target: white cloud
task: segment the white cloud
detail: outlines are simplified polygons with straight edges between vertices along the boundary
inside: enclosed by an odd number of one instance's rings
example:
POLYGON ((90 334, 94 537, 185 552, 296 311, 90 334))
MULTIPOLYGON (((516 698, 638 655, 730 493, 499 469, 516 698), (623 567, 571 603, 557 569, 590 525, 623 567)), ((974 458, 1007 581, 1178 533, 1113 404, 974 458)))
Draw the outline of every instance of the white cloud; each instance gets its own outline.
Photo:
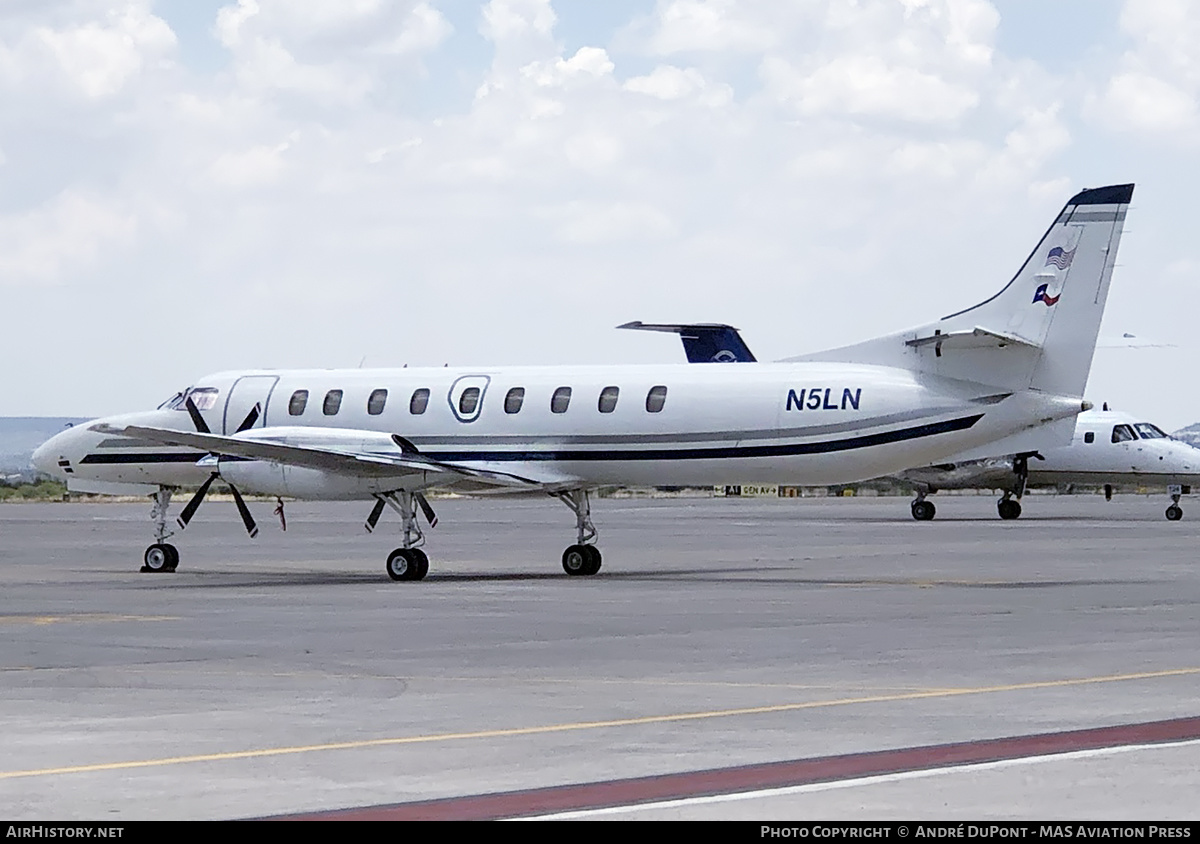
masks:
POLYGON ((115 251, 125 250, 133 243, 137 230, 136 217, 102 197, 66 191, 40 207, 24 213, 0 216, 0 283, 9 285, 61 283, 65 273, 86 270, 115 251))
POLYGON ((600 203, 575 201, 569 203, 558 212, 563 218, 557 229, 559 236, 567 242, 581 244, 610 244, 625 241, 646 241, 674 237, 678 231, 677 227, 664 212, 647 204, 622 202, 600 203))
POLYGON ((167 62, 176 45, 175 34, 164 21, 149 12, 149 2, 130 2, 76 23, 63 26, 36 25, 25 30, 13 47, 0 40, 0 84, 6 81, 11 85, 44 85, 48 77, 89 99, 107 98, 120 92, 130 80, 145 70, 167 62))
POLYGON ((1171 135, 1178 132, 1193 133, 1197 127, 1197 101, 1195 95, 1155 76, 1136 72, 1116 74, 1110 81, 1102 103, 1104 122, 1117 129, 1133 131, 1151 136, 1171 135))
POLYGON ((653 53, 664 54, 694 51, 740 51, 758 52, 775 45, 778 39, 777 30, 760 16, 746 12, 745 5, 733 0, 673 0, 662 5, 655 31, 649 39, 649 48, 653 53))
POLYGON ((671 65, 659 65, 648 75, 630 78, 622 85, 625 90, 650 96, 667 101, 696 97, 704 106, 723 106, 733 99, 733 89, 727 84, 710 85, 701 72, 695 68, 681 68, 671 65))
POLYGON ((843 115, 894 118, 920 123, 946 123, 958 120, 979 103, 979 94, 973 90, 910 67, 888 65, 877 56, 849 55, 836 58, 808 73, 798 71, 779 59, 769 59, 762 69, 768 86, 779 98, 792 103, 805 115, 843 115))
POLYGON ((533 62, 520 69, 520 74, 540 86, 561 86, 575 79, 598 78, 610 76, 615 68, 605 49, 592 47, 582 47, 569 59, 556 58, 548 61, 533 62))
POLYGON ((1121 17, 1121 27, 1133 42, 1101 92, 1092 95, 1087 111, 1093 119, 1120 132, 1128 132, 1154 142, 1172 144, 1194 144, 1200 140, 1200 57, 1194 47, 1200 39, 1200 5, 1182 0, 1126 0, 1121 17))
POLYGON ((217 158, 208 172, 216 182, 226 187, 241 188, 263 185, 277 181, 283 173, 286 165, 284 155, 292 145, 294 138, 274 145, 259 145, 243 151, 223 154, 217 158))
POLYGON ((531 34, 547 37, 552 31, 556 18, 550 0, 490 0, 483 9, 481 31, 489 40, 496 41, 510 40, 531 34))

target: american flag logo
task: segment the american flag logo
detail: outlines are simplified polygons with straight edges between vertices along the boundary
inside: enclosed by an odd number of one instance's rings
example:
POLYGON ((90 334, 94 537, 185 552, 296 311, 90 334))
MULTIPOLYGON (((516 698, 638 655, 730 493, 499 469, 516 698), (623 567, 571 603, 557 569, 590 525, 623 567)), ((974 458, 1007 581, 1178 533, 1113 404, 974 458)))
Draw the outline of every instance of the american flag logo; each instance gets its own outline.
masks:
POLYGON ((1061 246, 1056 246, 1049 251, 1045 266, 1053 265, 1060 270, 1064 270, 1068 268, 1072 262, 1075 251, 1074 247, 1068 251, 1063 249, 1061 246))

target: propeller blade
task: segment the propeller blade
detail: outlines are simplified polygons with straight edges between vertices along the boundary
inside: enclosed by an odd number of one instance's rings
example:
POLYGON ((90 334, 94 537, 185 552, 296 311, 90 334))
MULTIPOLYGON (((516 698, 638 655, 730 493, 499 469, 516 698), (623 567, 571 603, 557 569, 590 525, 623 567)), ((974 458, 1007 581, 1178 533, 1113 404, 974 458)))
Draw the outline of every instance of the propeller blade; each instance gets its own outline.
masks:
POLYGON ((258 529, 254 520, 242 496, 234 486, 228 485, 231 492, 240 515, 251 539, 255 538, 258 533, 258 529))
POLYGON ((190 397, 186 401, 186 407, 191 418, 196 428, 197 432, 204 434, 211 433, 210 429, 193 401, 190 397))
POLYGON ((365 526, 368 533, 373 532, 386 506, 386 501, 382 498, 378 498, 366 521, 365 526))
POLYGON ((252 428, 260 416, 261 410, 260 404, 256 404, 250 411, 237 429, 237 433, 239 433, 252 428))
POLYGON ((417 502, 431 527, 435 527, 437 523, 438 519, 433 509, 425 496, 421 493, 414 493, 413 496, 417 502))
POLYGON ((211 485, 218 477, 218 473, 213 473, 202 485, 193 497, 183 509, 177 519, 177 522, 181 529, 185 529, 205 497, 211 485))

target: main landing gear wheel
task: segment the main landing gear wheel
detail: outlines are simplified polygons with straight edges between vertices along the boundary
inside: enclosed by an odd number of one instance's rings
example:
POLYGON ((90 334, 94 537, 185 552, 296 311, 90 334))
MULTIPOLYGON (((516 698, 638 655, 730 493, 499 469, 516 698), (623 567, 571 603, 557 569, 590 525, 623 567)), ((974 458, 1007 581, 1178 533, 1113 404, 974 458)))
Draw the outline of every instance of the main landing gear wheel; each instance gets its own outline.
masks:
POLYGON ((1011 499, 1002 499, 997 505, 1000 518, 1004 520, 1016 520, 1021 514, 1021 506, 1019 502, 1011 499))
POLYGON ((1182 509, 1176 505, 1173 504, 1166 509, 1165 514, 1167 519, 1173 521, 1177 521, 1181 519, 1183 515, 1182 509))
POLYGON ((911 506, 912 516, 915 520, 922 521, 932 520, 936 512, 936 507, 932 502, 924 500, 918 500, 912 502, 911 506))
POLYGON ((179 553, 174 545, 163 543, 157 543, 148 547, 144 555, 144 565, 141 571, 145 573, 174 572, 179 564, 179 553))
POLYGON ((578 544, 569 547, 563 552, 562 563, 564 570, 568 575, 577 576, 588 576, 596 574, 601 569, 602 559, 601 552, 595 546, 578 544))
POLYGON ((418 548, 398 548, 391 553, 387 559, 386 568, 389 577, 395 581, 409 580, 414 581, 423 579, 428 572, 429 564, 426 554, 418 548))

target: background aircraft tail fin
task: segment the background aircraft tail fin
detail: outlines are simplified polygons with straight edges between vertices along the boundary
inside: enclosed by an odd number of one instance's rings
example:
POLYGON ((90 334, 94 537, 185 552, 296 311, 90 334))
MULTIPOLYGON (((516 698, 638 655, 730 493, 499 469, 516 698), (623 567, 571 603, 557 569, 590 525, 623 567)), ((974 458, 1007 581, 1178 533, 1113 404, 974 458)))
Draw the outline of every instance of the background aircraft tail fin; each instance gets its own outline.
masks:
POLYGON ((1012 280, 990 299, 925 326, 859 344, 787 360, 830 360, 898 366, 947 377, 978 382, 1011 389, 1033 389, 1061 396, 1082 396, 1089 373, 1125 218, 1134 186, 1129 184, 1084 190, 1069 200, 1012 280))
POLYGON ((755 358, 741 337, 737 328, 723 324, 651 324, 635 321, 616 326, 622 329, 668 332, 679 334, 689 363, 755 362, 755 358))

